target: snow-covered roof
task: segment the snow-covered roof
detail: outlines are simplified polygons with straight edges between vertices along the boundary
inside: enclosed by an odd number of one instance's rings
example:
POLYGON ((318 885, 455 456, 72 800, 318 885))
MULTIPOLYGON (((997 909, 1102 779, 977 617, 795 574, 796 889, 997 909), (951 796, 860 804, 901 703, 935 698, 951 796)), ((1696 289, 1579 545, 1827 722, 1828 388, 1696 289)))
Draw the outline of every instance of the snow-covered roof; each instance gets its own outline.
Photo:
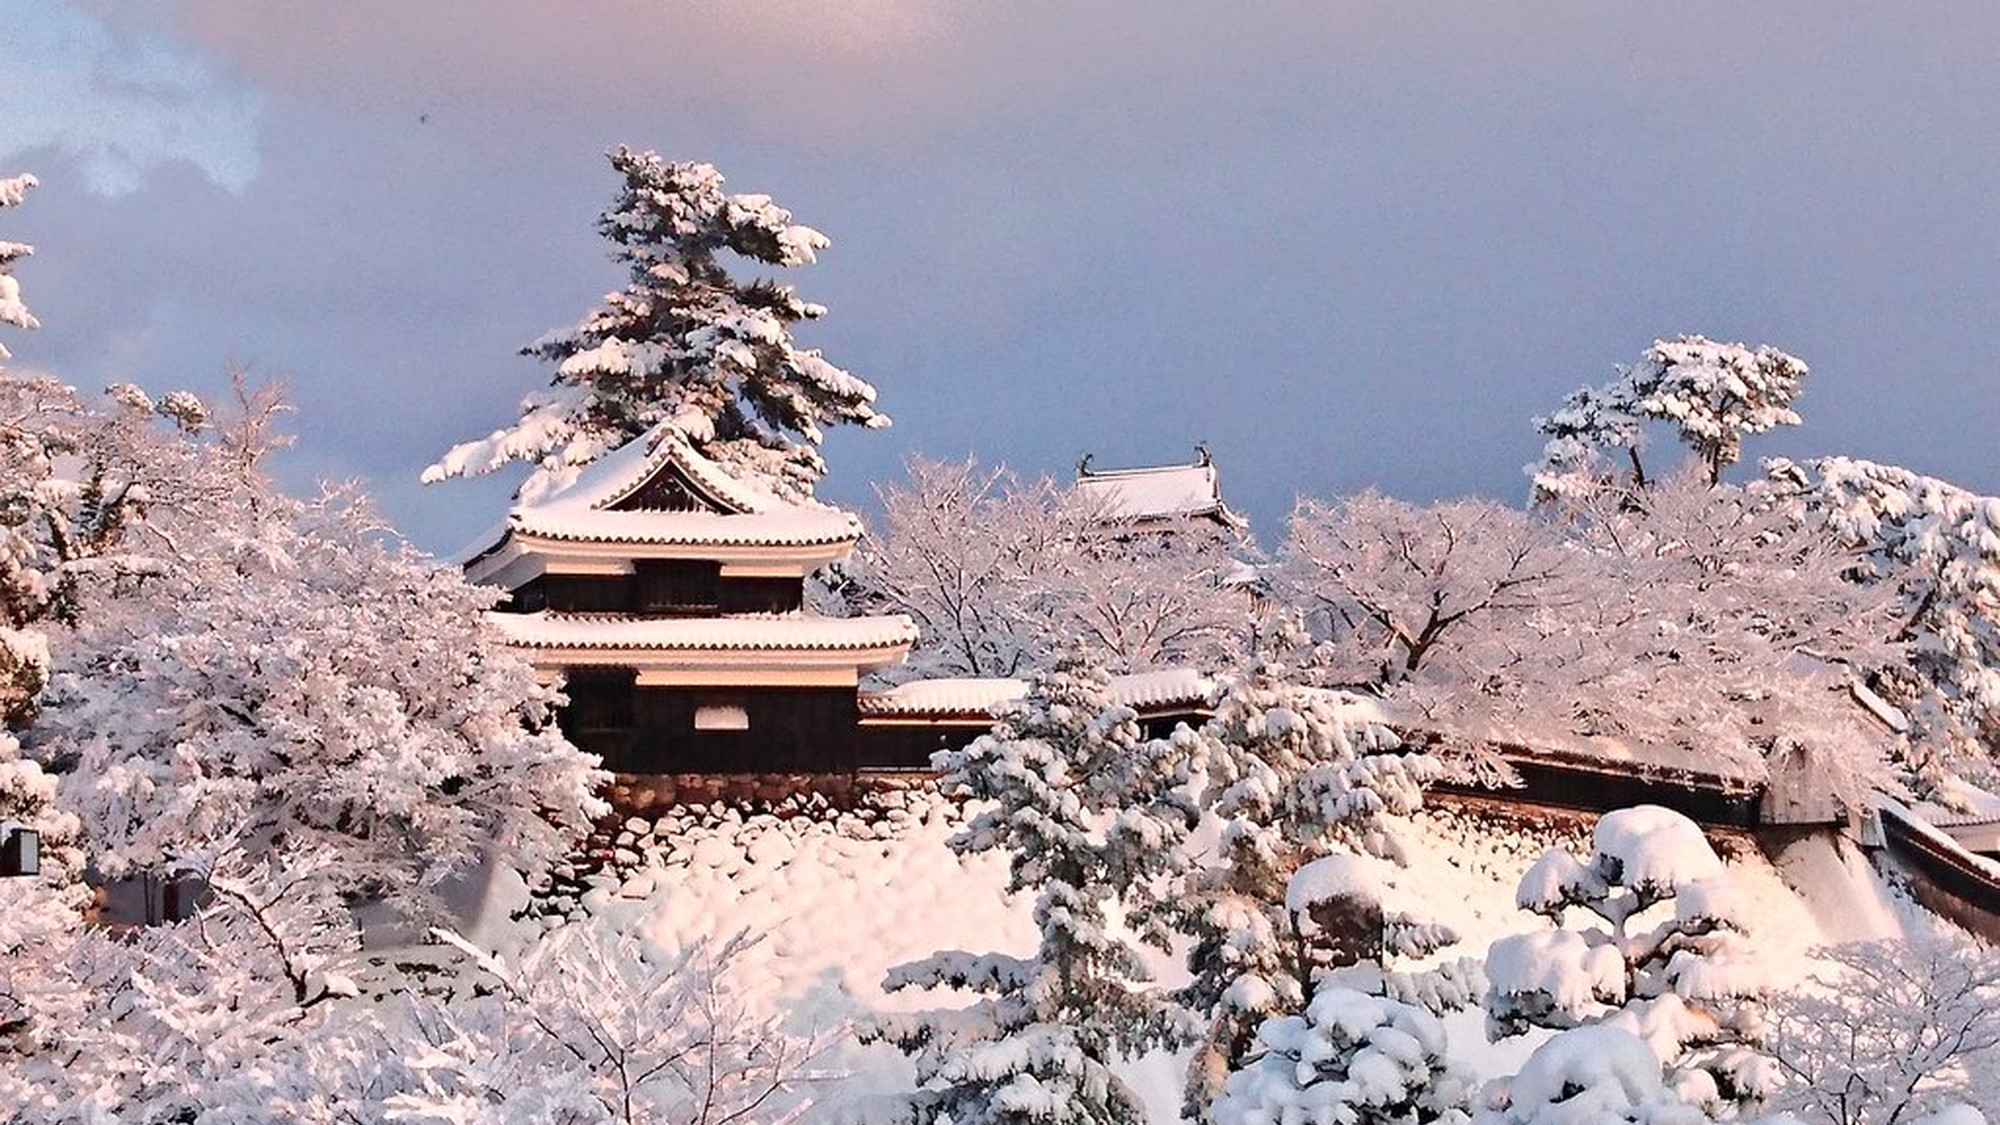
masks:
POLYGON ((563 507, 518 509, 510 515, 509 527, 513 531, 546 539, 637 544, 684 544, 694 546, 809 546, 853 543, 861 534, 861 524, 853 515, 835 510, 797 507, 743 514, 725 514, 710 512, 597 510, 563 507))
MULTIPOLYGON (((1002 703, 1022 698, 1028 690, 1027 681, 1017 678, 941 678, 909 682, 883 691, 861 693, 858 700, 859 713, 865 718, 918 718, 986 715, 1002 703)), ((1113 701, 1141 712, 1178 707, 1199 707, 1205 705, 1213 682, 1197 671, 1186 669, 1166 669, 1110 677, 1113 701)))
POLYGON ((487 615, 511 644, 530 649, 833 651, 866 650, 907 646, 917 639, 917 630, 908 617, 897 615, 850 618, 831 618, 802 614, 741 615, 724 617, 639 619, 620 616, 542 612, 524 614, 497 612, 487 615))
POLYGON ((1108 518, 1138 522, 1190 518, 1207 518, 1236 529, 1248 524, 1222 501, 1216 469, 1205 453, 1196 464, 1105 470, 1090 469, 1086 456, 1075 483, 1076 492, 1098 506, 1108 518))
POLYGON ((2000 823, 2000 795, 1961 779, 1953 779, 1945 784, 1938 796, 1943 799, 1907 802, 1903 808, 1927 823, 1940 828, 1955 828, 2000 823))
POLYGON ((582 469, 570 483, 522 507, 535 508, 555 507, 606 510, 632 497, 663 471, 678 467, 688 480, 724 508, 737 513, 755 513, 793 506, 768 491, 740 480, 694 449, 671 419, 582 469))
POLYGON ((1770 772, 1762 756, 1748 751, 1731 753, 1668 742, 1639 742, 1610 737, 1543 731, 1528 734, 1478 723, 1442 723, 1388 701, 1373 701, 1381 722, 1404 733, 1427 734, 1447 741, 1467 739, 1494 747, 1512 762, 1539 762, 1624 774, 1661 774, 1708 779, 1750 789, 1768 782, 1770 772))
MULTIPOLYGON (((808 562, 815 566, 842 556, 862 534, 862 525, 854 515, 829 506, 788 501, 760 487, 738 479, 698 452, 669 421, 580 470, 570 482, 544 495, 514 504, 501 528, 463 556, 467 565, 498 554, 549 553, 548 543, 641 545, 658 547, 822 549, 808 562), (646 489, 670 473, 678 490, 703 507, 698 511, 646 506, 646 489), (512 552, 503 551, 511 541, 520 545, 512 552)), ((489 559, 487 571, 504 565, 489 559)))

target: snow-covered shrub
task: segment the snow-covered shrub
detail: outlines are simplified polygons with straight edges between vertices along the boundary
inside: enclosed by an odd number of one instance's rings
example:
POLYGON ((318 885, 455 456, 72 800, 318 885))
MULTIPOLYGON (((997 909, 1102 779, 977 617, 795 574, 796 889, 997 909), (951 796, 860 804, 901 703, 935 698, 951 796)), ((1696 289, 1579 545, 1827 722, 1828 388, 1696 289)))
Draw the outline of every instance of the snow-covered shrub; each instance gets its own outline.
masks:
POLYGON ((1447 1060, 1444 1028, 1435 1015, 1421 1007, 1339 985, 1321 985, 1303 1014, 1269 1019, 1260 1026, 1251 1058, 1229 1077, 1212 1111, 1216 1125, 1385 1125, 1389 1123, 1466 1122, 1471 1086, 1466 1074, 1447 1060))
POLYGON ((865 1034, 895 1043, 913 1057, 919 1084, 899 1116, 925 1124, 947 1116, 956 1125, 996 1125, 1001 1122, 1138 1123, 1147 1119, 1140 1099, 1108 1067, 1115 1057, 1184 1041, 1191 1031, 1178 1007, 1148 985, 1148 969, 1134 938, 1165 950, 1171 935, 1143 892, 1171 874, 1194 815, 1171 791, 1176 746, 1142 740, 1133 711, 1111 701, 1109 676, 1086 656, 1073 650, 1031 680, 1026 697, 1003 712, 993 732, 963 750, 940 752, 933 761, 945 771, 944 790, 990 803, 950 843, 958 852, 1007 851, 1010 861, 1008 891, 1035 893, 1034 918, 1042 937, 1030 956, 946 952, 893 970, 883 987, 893 990, 952 986, 983 995, 969 1009, 884 1017, 865 1034), (1112 915, 1122 900, 1138 904, 1114 927, 1112 915))
POLYGON ((618 196, 598 221, 598 231, 616 247, 612 255, 628 269, 628 283, 572 328, 548 334, 523 351, 555 364, 554 389, 523 400, 520 420, 488 437, 456 446, 423 474, 426 481, 483 473, 519 460, 535 467, 520 491, 527 499, 558 487, 583 466, 665 422, 672 425, 703 454, 737 475, 792 498, 807 498, 826 469, 818 451, 822 425, 847 422, 882 428, 889 419, 874 410, 875 388, 792 341, 793 325, 824 315, 824 307, 801 299, 791 287, 763 279, 743 281, 729 275, 728 258, 787 268, 811 263, 829 241, 763 195, 725 193, 721 174, 710 164, 673 162, 620 146, 608 158, 622 180, 618 196))
POLYGON ((1522 877, 1516 903, 1552 922, 1556 928, 1494 941, 1486 963, 1488 1034, 1495 1040, 1537 1027, 1564 1029, 1600 1024, 1636 1035, 1651 1051, 1680 1098, 1702 1107, 1754 1106, 1770 1093, 1777 1077, 1772 1062, 1756 1050, 1763 1040, 1762 1001, 1769 991, 1765 973, 1750 950, 1741 919, 1745 913, 1731 878, 1695 823, 1680 814, 1652 805, 1606 813, 1594 831, 1592 856, 1580 861, 1563 850, 1550 850, 1522 877), (1566 925, 1574 913, 1594 923, 1578 929, 1566 925))
POLYGON ((1991 949, 1966 937, 1943 935, 1838 945, 1814 951, 1828 966, 1795 991, 1778 995, 1772 1002, 1767 1046, 1783 1077, 1772 1104, 1810 1121, 1838 1125, 1893 1125, 1966 1098, 1990 1098, 1995 1092, 1988 1073, 2000 1055, 2000 960, 1991 949))
POLYGON ((7 1069, 0 1083, 23 1122, 220 1120, 224 1121, 323 1120, 328 1105, 350 1105, 360 1115, 397 1055, 368 1003, 353 1003, 361 967, 357 926, 320 870, 325 860, 303 855, 292 868, 225 851, 202 868, 213 898, 197 918, 122 934, 96 929, 74 933, 57 970, 77 993, 68 1019, 48 1030, 37 1050, 7 1069))
POLYGON ((1682 1100, 1663 1083, 1658 1058, 1647 1044, 1628 1030, 1605 1025, 1566 1029, 1539 1047, 1513 1078, 1492 1085, 1489 1104, 1474 1118, 1481 1125, 1707 1125, 1710 1117, 1682 1100))
POLYGON ((462 952, 477 972, 472 998, 417 997, 395 1012, 413 1041, 402 1086, 384 1100, 390 1120, 440 1125, 472 1121, 659 1123, 755 1125, 794 1120, 834 1076, 816 1073, 813 1063, 838 1027, 804 1035, 789 1032, 773 1017, 752 1015, 730 966, 755 941, 744 934, 665 953, 597 922, 563 925, 545 936, 512 966, 453 935, 441 935, 462 952))

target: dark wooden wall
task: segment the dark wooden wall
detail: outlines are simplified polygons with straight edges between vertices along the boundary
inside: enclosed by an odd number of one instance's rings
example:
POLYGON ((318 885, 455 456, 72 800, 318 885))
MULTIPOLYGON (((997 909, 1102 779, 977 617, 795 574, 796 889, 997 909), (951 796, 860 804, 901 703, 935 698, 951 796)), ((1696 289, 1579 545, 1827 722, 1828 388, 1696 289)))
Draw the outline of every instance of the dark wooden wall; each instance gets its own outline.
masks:
POLYGON ((857 768, 855 694, 852 688, 760 688, 720 689, 634 686, 630 674, 573 673, 567 689, 573 702, 563 711, 562 730, 579 746, 603 757, 606 769, 631 774, 762 773, 847 773, 857 768), (740 707, 748 720, 746 730, 696 730, 696 711, 703 706, 740 707))
POLYGON ((716 562, 699 560, 639 560, 634 575, 540 575, 514 590, 505 608, 519 612, 613 613, 647 617, 680 617, 740 613, 778 613, 798 611, 802 604, 802 579, 778 577, 722 577, 716 562))

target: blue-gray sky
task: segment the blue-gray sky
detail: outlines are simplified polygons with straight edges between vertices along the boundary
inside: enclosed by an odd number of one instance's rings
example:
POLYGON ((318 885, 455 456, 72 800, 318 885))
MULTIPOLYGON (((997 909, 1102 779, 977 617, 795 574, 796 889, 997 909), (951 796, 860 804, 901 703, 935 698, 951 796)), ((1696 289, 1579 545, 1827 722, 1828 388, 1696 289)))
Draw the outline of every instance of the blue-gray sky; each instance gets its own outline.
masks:
POLYGON ((1518 501, 1537 442, 1527 419, 1664 336, 1687 332, 1779 346, 1812 363, 1800 430, 1753 444, 1750 455, 1846 453, 1900 463, 1999 493, 1994 312, 2000 301, 2000 7, 1958 0, 1929 5, 1539 2, 1043 3, 432 0, 0 0, 0 172, 35 171, 44 186, 0 218, 0 235, 39 247, 15 272, 44 329, 7 337, 16 364, 93 387, 117 380, 216 392, 230 363, 287 381, 300 412, 288 479, 365 477, 394 521, 422 545, 448 551, 495 517, 508 485, 418 487, 416 474, 446 446, 498 426, 548 372, 514 350, 582 313, 619 280, 591 226, 615 186, 601 153, 619 142, 720 165, 735 190, 768 193, 835 240, 820 262, 787 278, 832 311, 803 336, 879 388, 894 429, 832 436, 828 496, 860 502, 914 450, 1064 474, 1085 449, 1103 466, 1176 460, 1207 441, 1232 499, 1272 541, 1293 498, 1378 487, 1416 501, 1475 492, 1518 501))

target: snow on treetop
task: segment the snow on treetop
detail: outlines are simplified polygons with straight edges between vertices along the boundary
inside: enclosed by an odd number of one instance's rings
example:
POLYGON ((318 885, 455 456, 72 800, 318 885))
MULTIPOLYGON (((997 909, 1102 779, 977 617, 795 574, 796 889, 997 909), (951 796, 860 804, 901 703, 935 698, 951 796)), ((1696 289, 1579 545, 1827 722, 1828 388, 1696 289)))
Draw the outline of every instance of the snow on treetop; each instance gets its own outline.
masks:
POLYGON ((1593 835, 1596 863, 1601 873, 1635 889, 1666 892, 1691 881, 1722 873, 1723 865, 1694 821, 1677 812, 1659 806, 1645 805, 1611 812, 1600 819, 1593 835))
POLYGON ((0 177, 0 207, 19 205, 24 199, 28 189, 38 186, 39 180, 31 174, 21 174, 10 177, 0 177))
POLYGON ((1553 1009, 1577 1020, 1600 1004, 1621 998, 1624 988, 1624 963, 1618 950, 1610 944, 1593 942, 1585 935, 1569 930, 1548 930, 1508 936, 1491 943, 1485 970, 1494 995, 1506 997, 1546 996, 1553 1009))
POLYGON ((1551 916, 1559 916, 1566 907, 1580 897, 1601 897, 1608 889, 1604 878, 1594 868, 1583 865, 1566 851, 1558 848, 1545 852, 1522 877, 1516 892, 1516 903, 1520 908, 1551 916))
POLYGON ((807 499, 826 468, 818 452, 824 424, 848 422, 876 429, 889 423, 874 407, 875 388, 792 341, 792 325, 825 313, 784 285, 730 276, 738 261, 789 267, 810 263, 827 239, 761 195, 727 195, 713 165, 665 162, 657 154, 618 148, 609 157, 624 183, 597 226, 628 270, 628 283, 570 328, 547 334, 523 351, 554 364, 553 390, 524 398, 517 423, 452 449, 423 475, 428 482, 490 471, 512 461, 528 462, 535 470, 520 492, 526 499, 562 488, 575 471, 665 422, 732 475, 793 499, 807 499))
POLYGON ((1308 862, 1292 875, 1286 890, 1286 909, 1294 915, 1304 913, 1316 905, 1344 898, 1353 898, 1377 905, 1382 901, 1382 885, 1370 861, 1358 856, 1336 853, 1308 862))
MULTIPOLYGON (((0 240, 0 323, 27 329, 35 329, 40 325, 20 298, 19 284, 5 271, 10 263, 32 253, 32 248, 21 243, 0 240)), ((0 178, 0 209, 22 203, 28 189, 37 185, 38 181, 31 174, 0 178)), ((9 352, 0 345, 0 361, 9 358, 9 352)))

